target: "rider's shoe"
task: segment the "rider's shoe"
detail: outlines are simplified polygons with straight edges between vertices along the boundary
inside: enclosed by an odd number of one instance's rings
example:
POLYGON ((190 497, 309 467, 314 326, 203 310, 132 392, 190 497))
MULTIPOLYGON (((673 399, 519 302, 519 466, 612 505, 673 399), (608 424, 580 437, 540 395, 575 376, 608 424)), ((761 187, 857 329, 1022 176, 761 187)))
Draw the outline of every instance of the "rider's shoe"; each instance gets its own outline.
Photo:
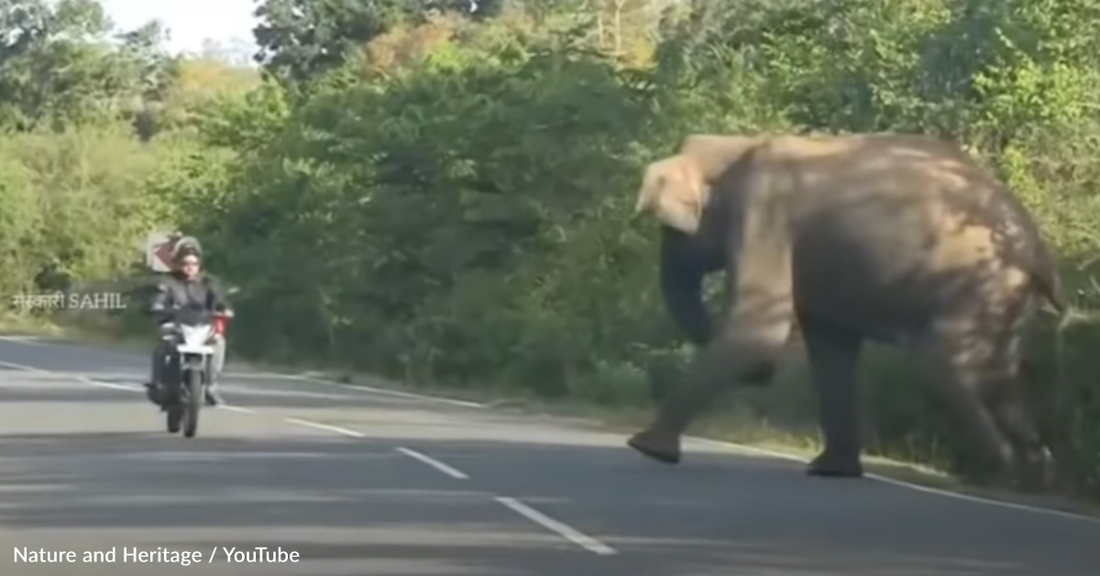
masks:
POLYGON ((223 403, 221 396, 217 390, 212 386, 206 388, 205 395, 205 403, 209 406, 217 406, 223 403))
POLYGON ((146 390, 146 395, 150 402, 151 402, 159 407, 161 412, 165 412, 167 408, 166 404, 163 402, 162 389, 159 385, 149 382, 142 383, 146 390))

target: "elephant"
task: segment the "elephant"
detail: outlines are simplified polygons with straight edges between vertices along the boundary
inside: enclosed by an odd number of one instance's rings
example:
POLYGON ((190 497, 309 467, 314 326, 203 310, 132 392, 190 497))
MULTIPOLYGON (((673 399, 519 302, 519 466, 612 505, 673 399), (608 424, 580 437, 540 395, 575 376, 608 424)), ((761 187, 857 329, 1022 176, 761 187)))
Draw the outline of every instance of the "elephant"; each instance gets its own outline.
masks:
POLYGON ((649 164, 642 179, 633 217, 654 216, 660 228, 660 288, 669 314, 699 349, 681 383, 659 403, 653 423, 627 440, 628 446, 650 458, 673 465, 681 460, 681 438, 692 421, 730 387, 770 385, 783 351, 797 325, 808 360, 824 447, 806 468, 812 476, 863 477, 856 368, 865 341, 902 347, 925 360, 942 382, 944 395, 969 433, 970 446, 989 472, 1006 473, 1031 485, 1053 481, 1053 456, 1027 411, 1019 376, 1025 328, 1045 301, 1059 314, 1067 309, 1055 261, 1030 213, 1001 183, 953 143, 920 134, 862 133, 841 135, 688 135, 676 155, 649 164), (700 295, 704 275, 724 271, 724 299, 719 317, 712 322, 700 295))

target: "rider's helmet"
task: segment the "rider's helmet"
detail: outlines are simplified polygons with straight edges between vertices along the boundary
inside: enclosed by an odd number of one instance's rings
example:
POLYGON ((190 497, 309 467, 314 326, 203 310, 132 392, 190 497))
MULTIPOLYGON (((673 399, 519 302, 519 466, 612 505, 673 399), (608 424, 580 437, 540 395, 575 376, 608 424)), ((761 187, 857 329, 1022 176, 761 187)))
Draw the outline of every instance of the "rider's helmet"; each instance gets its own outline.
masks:
POLYGON ((173 260, 177 265, 184 257, 193 255, 202 258, 202 246, 196 238, 188 236, 182 236, 175 241, 172 254, 173 260))
POLYGON ((194 256, 201 261, 202 257, 201 245, 194 238, 188 237, 183 237, 177 241, 173 249, 173 263, 174 273, 182 275, 188 278, 193 278, 197 276, 199 268, 187 269, 184 265, 184 259, 188 256, 194 256))

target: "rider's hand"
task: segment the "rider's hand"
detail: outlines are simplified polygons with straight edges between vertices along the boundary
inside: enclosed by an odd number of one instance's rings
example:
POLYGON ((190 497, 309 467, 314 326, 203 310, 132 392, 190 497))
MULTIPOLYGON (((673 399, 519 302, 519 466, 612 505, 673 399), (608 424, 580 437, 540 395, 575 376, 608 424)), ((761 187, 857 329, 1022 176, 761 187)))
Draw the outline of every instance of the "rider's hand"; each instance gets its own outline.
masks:
POLYGON ((160 333, 162 337, 168 337, 175 334, 176 330, 174 324, 170 321, 166 321, 159 324, 158 328, 160 333))

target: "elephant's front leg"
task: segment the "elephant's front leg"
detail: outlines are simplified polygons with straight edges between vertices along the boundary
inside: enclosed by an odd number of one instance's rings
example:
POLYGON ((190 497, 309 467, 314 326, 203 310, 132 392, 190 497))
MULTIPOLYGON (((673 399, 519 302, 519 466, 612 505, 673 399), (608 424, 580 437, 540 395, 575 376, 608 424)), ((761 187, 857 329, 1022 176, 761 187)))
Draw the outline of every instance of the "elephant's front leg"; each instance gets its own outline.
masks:
POLYGON ((810 475, 849 477, 860 477, 863 473, 860 458, 861 445, 856 370, 863 339, 858 333, 805 313, 799 313, 799 321, 811 370, 811 377, 817 397, 819 420, 825 444, 823 451, 809 465, 807 471, 810 475))
POLYGON ((652 425, 629 440, 628 445, 646 456, 668 463, 678 463, 681 457, 681 438, 693 420, 708 407, 730 386, 736 384, 766 384, 772 380, 778 360, 790 336, 794 312, 790 241, 781 219, 765 204, 759 211, 749 210, 743 234, 735 230, 729 244, 739 249, 731 251, 726 268, 726 296, 720 331, 695 359, 684 383, 665 398, 652 425))
POLYGON ((775 318, 769 324, 750 323, 733 326, 725 330, 695 358, 684 382, 670 393, 659 407, 656 419, 649 428, 635 435, 628 441, 628 445, 647 456, 666 463, 678 463, 681 457, 681 438, 691 423, 733 385, 740 384, 762 385, 771 382, 778 361, 789 334, 791 323, 788 316, 786 320, 775 318))

